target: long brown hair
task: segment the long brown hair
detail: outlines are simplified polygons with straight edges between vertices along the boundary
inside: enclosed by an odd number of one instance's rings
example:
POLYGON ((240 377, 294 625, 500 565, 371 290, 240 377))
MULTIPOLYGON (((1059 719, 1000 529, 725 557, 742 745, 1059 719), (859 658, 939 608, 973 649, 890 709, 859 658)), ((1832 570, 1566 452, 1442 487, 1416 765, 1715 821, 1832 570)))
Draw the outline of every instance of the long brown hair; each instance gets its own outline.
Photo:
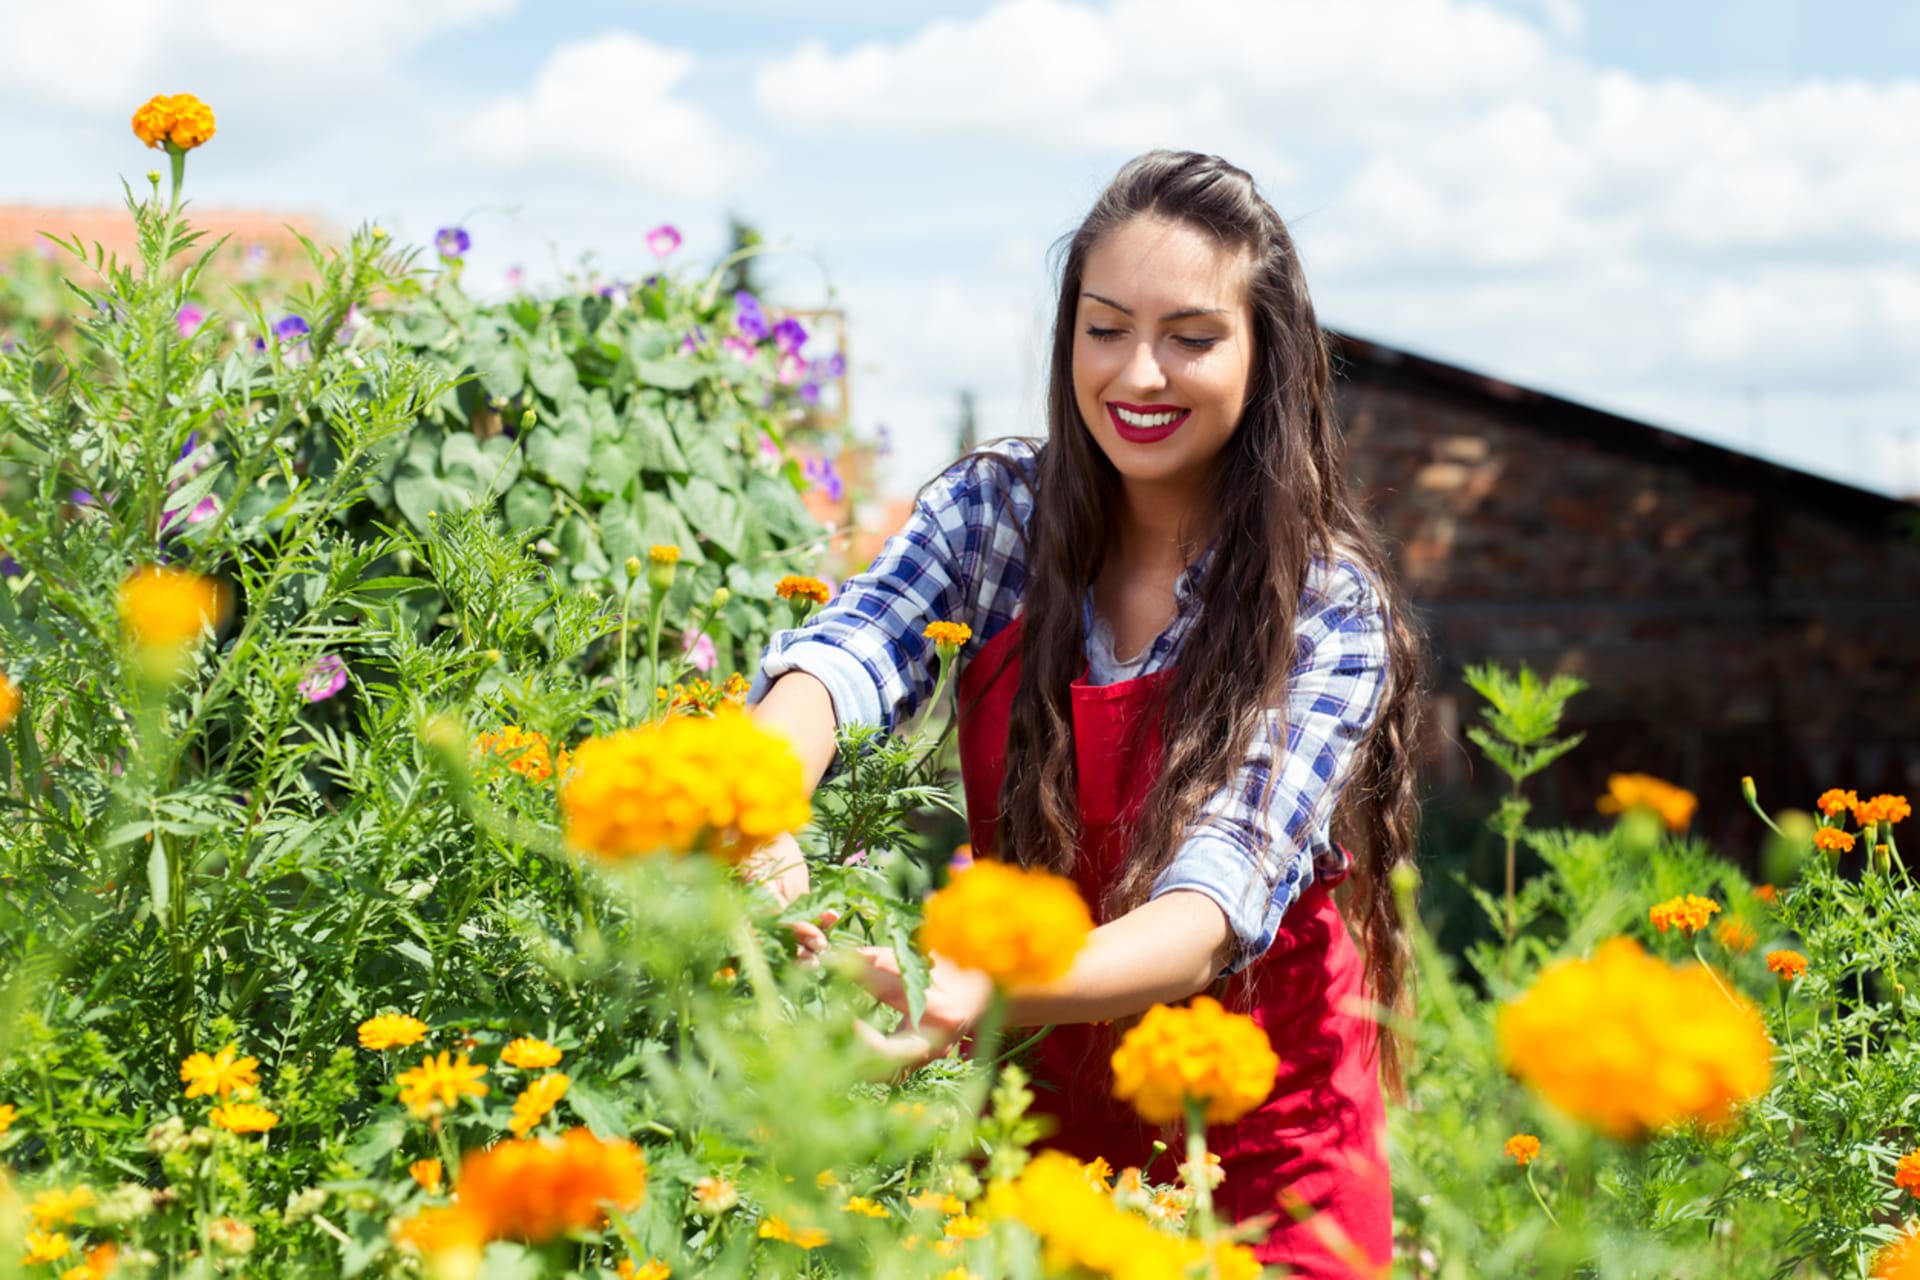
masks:
MULTIPOLYGON (((1099 573, 1122 510, 1119 476, 1084 425, 1076 404, 1072 365, 1076 309, 1088 254, 1101 239, 1137 217, 1151 216, 1196 227, 1229 251, 1250 253, 1254 354, 1243 417, 1214 464, 1215 552, 1198 589, 1200 614, 1185 639, 1161 706, 1163 765, 1135 824, 1130 862, 1101 907, 1107 919, 1143 904, 1207 797, 1229 782, 1271 709, 1284 705, 1298 607, 1314 565, 1346 560, 1364 572, 1388 610, 1390 661, 1376 713, 1332 818, 1335 835, 1355 854, 1346 913, 1364 956, 1371 998, 1389 1011, 1405 1011, 1409 950, 1390 873, 1413 855, 1416 821, 1415 758, 1423 676, 1422 647, 1377 533, 1349 496, 1342 440, 1331 411, 1329 357, 1290 235, 1247 173, 1214 156, 1155 150, 1125 165, 1067 241, 1051 350, 1047 445, 1039 457, 1028 551, 1020 682, 1011 713, 1001 814, 1000 845, 1022 864, 1071 872, 1079 831, 1070 686, 1085 667, 1082 601, 1099 573)), ((1402 1053, 1392 1031, 1381 1037, 1382 1066, 1390 1089, 1399 1089, 1402 1053)))

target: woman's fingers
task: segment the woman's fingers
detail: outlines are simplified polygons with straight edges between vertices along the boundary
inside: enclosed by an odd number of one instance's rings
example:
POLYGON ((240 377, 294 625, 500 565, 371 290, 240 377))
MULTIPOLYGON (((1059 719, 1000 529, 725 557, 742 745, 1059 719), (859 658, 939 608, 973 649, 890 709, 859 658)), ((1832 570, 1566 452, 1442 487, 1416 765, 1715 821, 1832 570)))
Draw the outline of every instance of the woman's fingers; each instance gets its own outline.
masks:
POLYGON ((879 1057, 910 1070, 931 1061, 945 1051, 948 1042, 943 1038, 937 1039, 925 1031, 906 1026, 891 1034, 883 1034, 863 1020, 856 1018, 853 1023, 856 1037, 879 1057))

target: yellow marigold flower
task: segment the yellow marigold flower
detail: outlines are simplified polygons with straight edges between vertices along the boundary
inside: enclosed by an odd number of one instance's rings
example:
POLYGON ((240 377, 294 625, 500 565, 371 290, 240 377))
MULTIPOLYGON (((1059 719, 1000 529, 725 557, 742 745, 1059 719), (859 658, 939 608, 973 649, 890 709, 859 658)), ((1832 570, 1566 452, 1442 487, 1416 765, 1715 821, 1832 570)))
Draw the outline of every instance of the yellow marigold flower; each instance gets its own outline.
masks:
POLYGON ((820 606, 828 603, 831 593, 827 584, 821 579, 805 575, 785 575, 779 579, 775 586, 775 594, 783 599, 792 600, 797 598, 811 600, 820 606))
MULTIPOLYGON (((990 1185, 987 1198, 988 1216, 1022 1222, 1043 1240, 1043 1265, 1049 1273, 1065 1273, 1077 1267, 1103 1276, 1182 1276, 1190 1265, 1205 1259, 1204 1245, 1165 1233, 1113 1204, 1109 1196, 1090 1186, 1079 1163, 1061 1152, 1038 1152, 1018 1178, 990 1185)), ((1235 1277, 1259 1274, 1235 1267, 1235 1277)))
POLYGON ((263 1106, 246 1102, 235 1102, 214 1107, 210 1116, 211 1123, 216 1127, 235 1133, 262 1133, 270 1130, 279 1123, 279 1115, 263 1106))
POLYGON ((1920 1228, 1911 1228, 1901 1237, 1883 1248, 1876 1256, 1873 1263, 1872 1280, 1920 1280, 1920 1228))
POLYGON ((757 1232, 757 1238, 784 1241, 792 1241, 792 1229, 778 1216, 769 1216, 760 1222, 757 1232))
POLYGON ((457 1205, 429 1207, 393 1225, 391 1235, 395 1242, 406 1249, 430 1255, 478 1252, 487 1240, 487 1225, 477 1213, 465 1206, 457 1205))
POLYGON ((16 1109, 12 1104, 0 1104, 0 1134, 6 1133, 11 1127, 19 1115, 16 1109))
MULTIPOLYGON (((509 724, 496 731, 483 732, 475 737, 472 750, 477 754, 489 754, 505 759, 508 768, 536 782, 545 781, 554 774, 555 764, 548 738, 541 733, 523 730, 517 725, 509 724)), ((561 763, 564 768, 567 753, 561 752, 561 763)))
POLYGON ((938 649, 957 649, 967 643, 973 637, 969 624, 946 621, 936 621, 927 624, 923 632, 923 637, 933 641, 938 649))
POLYGON ((71 1223, 79 1213, 96 1205, 99 1200, 90 1187, 80 1185, 69 1189, 51 1188, 40 1191, 29 1206, 29 1211, 37 1227, 44 1229, 71 1223))
POLYGON ((500 1061, 510 1067, 529 1070, 550 1068, 559 1064, 563 1055, 561 1050, 546 1041, 533 1037, 518 1037, 505 1046, 500 1055, 500 1061))
POLYGON ((257 1074, 258 1060, 251 1056, 239 1057, 236 1044, 229 1044, 210 1057, 206 1052, 196 1052, 182 1062, 179 1078, 188 1085, 184 1096, 191 1098, 210 1095, 224 1098, 239 1089, 256 1087, 259 1083, 257 1074))
POLYGON ((1203 1105, 1206 1124, 1230 1124, 1266 1100, 1271 1091, 1280 1064, 1265 1031, 1250 1018, 1230 1012, 1209 996, 1199 996, 1184 1008, 1156 1005, 1127 1033, 1111 1057, 1115 1096, 1131 1103, 1142 1118, 1155 1125, 1183 1119, 1188 1100, 1203 1105))
POLYGON ((982 1238, 987 1234, 988 1226, 983 1219, 962 1213, 958 1213, 948 1218, 944 1224, 943 1235, 947 1238, 961 1240, 982 1238))
POLYGON ((408 1170, 410 1177, 424 1190, 431 1194, 439 1194, 444 1184, 444 1168, 441 1160, 437 1158, 428 1158, 411 1162, 408 1170))
POLYGON ((716 1176, 704 1176, 694 1183, 693 1196, 696 1206, 700 1212, 716 1217, 725 1213, 738 1204, 738 1194, 736 1186, 725 1178, 716 1176))
POLYGON ((1817 849, 1832 854, 1843 854, 1852 851, 1856 840, 1855 836, 1836 827, 1824 827, 1815 832, 1814 844, 1817 849))
POLYGON ((1882 794, 1854 805, 1854 819, 1863 828, 1880 822, 1895 823, 1903 821, 1911 816, 1911 807, 1905 796, 1882 794))
POLYGON ((1650 775, 1634 773, 1610 775, 1608 794, 1600 798, 1597 805, 1600 812, 1607 814, 1619 814, 1634 808, 1644 808, 1654 812, 1671 831, 1683 831, 1690 825, 1697 808, 1697 799, 1692 793, 1650 775))
POLYGON ((1002 987, 1044 983, 1066 974, 1093 927, 1090 911, 1071 880, 1042 870, 1024 870, 1007 864, 983 859, 952 876, 946 886, 927 899, 918 939, 922 950, 943 955, 961 966, 985 971, 1002 987))
POLYGON ((16 687, 9 681, 4 672, 0 672, 0 733, 10 728, 17 716, 21 705, 21 697, 16 687))
POLYGON ((712 717, 679 716, 584 743, 574 755, 573 767, 561 790, 560 805, 570 847, 613 860, 665 852, 685 853, 702 846, 727 861, 741 861, 773 836, 805 825, 811 815, 800 762, 786 738, 757 726, 746 713, 724 706, 712 717))
POLYGON ((1920 1148, 1903 1156, 1897 1164, 1894 1179, 1895 1186, 1920 1198, 1920 1148))
POLYGON ((671 1273, 669 1265, 658 1259, 650 1259, 643 1264, 636 1265, 632 1259, 622 1259, 615 1272, 624 1280, 669 1280, 671 1273))
POLYGON ((31 1230, 25 1237, 26 1252, 22 1259, 21 1265, 56 1262, 65 1258, 71 1250, 71 1242, 64 1233, 31 1230))
POLYGON ((1104 1191, 1108 1189, 1108 1182, 1113 1172, 1110 1162, 1103 1156, 1097 1156, 1092 1160, 1084 1165, 1083 1170, 1089 1182, 1095 1189, 1104 1191))
POLYGON ((843 1212, 879 1219, 891 1218, 891 1213, 886 1207, 867 1197, 856 1195, 849 1197, 842 1207, 843 1212))
POLYGON ((604 1221, 608 1208, 624 1212, 641 1204, 649 1174, 644 1156, 634 1144, 625 1140, 603 1141, 584 1128, 575 1128, 558 1139, 512 1139, 465 1157, 453 1189, 458 1204, 482 1223, 486 1238, 540 1243, 574 1232, 596 1228, 604 1221))
POLYGON ((545 1118, 565 1095, 570 1084, 570 1078, 563 1073, 551 1072, 532 1080, 515 1100, 512 1107, 513 1117, 509 1127, 516 1137, 523 1138, 545 1118))
POLYGON ((358 1043, 365 1049, 376 1051, 413 1045, 427 1034, 428 1026, 418 1018, 402 1014, 381 1014, 366 1020, 358 1026, 358 1043))
POLYGON ((188 645, 214 626, 224 609, 225 593, 218 583, 188 571, 166 566, 145 566, 126 577, 119 590, 117 608, 124 633, 138 647, 153 649, 176 649, 188 645))
POLYGON ((840 1185, 837 1177, 831 1169, 823 1169, 816 1174, 815 1183, 816 1187, 823 1189, 834 1188, 840 1185))
POLYGON ((1610 1137, 1629 1140, 1689 1120, 1717 1126, 1731 1118, 1737 1106, 1764 1091, 1770 1081, 1772 1049, 1758 1011, 1744 997, 1725 991, 1711 972, 1698 964, 1679 969, 1646 954, 1635 940, 1618 937, 1601 945, 1592 958, 1567 960, 1548 967, 1530 990, 1500 1009, 1495 1028, 1501 1060, 1508 1070, 1548 1101, 1610 1137))
POLYGON ((908 1202, 910 1207, 923 1210, 935 1210, 948 1215, 959 1215, 964 1213, 965 1205, 959 1198, 949 1193, 929 1191, 909 1195, 908 1202))
POLYGON ((445 1049, 437 1056, 427 1055, 418 1067, 399 1073, 396 1080, 400 1087, 398 1097, 417 1117, 435 1114, 446 1108, 456 1107, 464 1096, 483 1097, 488 1093, 488 1086, 478 1081, 488 1071, 484 1065, 472 1065, 464 1052, 456 1058, 445 1049))
POLYGON ((815 1228, 803 1228, 796 1231, 778 1216, 769 1216, 760 1223, 757 1233, 759 1238, 776 1240, 794 1244, 803 1250, 811 1250, 831 1242, 830 1234, 815 1228))
POLYGON ((648 558, 650 563, 658 565, 676 565, 681 558, 682 550, 676 545, 653 544, 649 547, 648 558))
POLYGON ((133 133, 149 148, 162 149, 169 143, 183 151, 194 149, 210 140, 215 135, 215 120, 211 109, 193 94, 155 95, 135 111, 131 121, 133 133))
POLYGON ((1715 935, 1719 943, 1731 951, 1742 953, 1749 952, 1758 941, 1758 933, 1745 922, 1738 919, 1728 919, 1719 926, 1715 935))
POLYGON ((1816 802, 1816 808, 1825 816, 1836 817, 1853 809, 1860 803, 1856 791, 1834 788, 1823 792, 1816 802))
POLYGON ((1530 1134, 1516 1134, 1508 1139, 1503 1148, 1504 1154, 1515 1160, 1517 1164, 1524 1167, 1537 1158, 1541 1150, 1541 1143, 1538 1137, 1530 1134))
POLYGON ((938 1280, 980 1280, 975 1273, 963 1267, 957 1267, 941 1274, 938 1280))
POLYGON ((1804 975, 1808 967, 1808 961, 1805 956, 1790 950, 1775 950, 1766 953, 1766 964, 1769 971, 1777 974, 1782 982, 1790 982, 1804 975))
POLYGON ((1656 905, 1649 910, 1649 918, 1658 931, 1665 932, 1672 928, 1677 928, 1690 935, 1706 927, 1712 916, 1722 909, 1715 900, 1689 894, 1656 905))

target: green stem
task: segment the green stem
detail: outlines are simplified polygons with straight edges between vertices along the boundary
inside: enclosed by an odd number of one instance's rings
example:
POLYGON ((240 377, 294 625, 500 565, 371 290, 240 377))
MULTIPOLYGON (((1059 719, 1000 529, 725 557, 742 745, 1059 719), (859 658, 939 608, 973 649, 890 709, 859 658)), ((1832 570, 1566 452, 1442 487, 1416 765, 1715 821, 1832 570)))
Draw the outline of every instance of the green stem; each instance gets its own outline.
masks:
POLYGON ((1218 1278, 1218 1262, 1215 1250, 1218 1234, 1218 1224, 1215 1214, 1207 1158, 1204 1105, 1201 1101, 1189 1098, 1186 1102, 1187 1156, 1186 1175, 1194 1197, 1195 1212, 1199 1226, 1201 1239, 1208 1256, 1208 1276, 1218 1278))
MULTIPOLYGON (((618 668, 619 688, 618 709, 619 719, 622 729, 630 726, 629 633, 630 603, 638 575, 630 574, 622 596, 618 668)), ((648 705, 652 706, 652 694, 648 705)))
POLYGON ((1535 1199, 1549 1220, 1556 1228, 1560 1225, 1559 1220, 1547 1203, 1535 1181, 1533 1167, 1530 1162, 1525 1169, 1525 1176, 1527 1184, 1535 1199))
MULTIPOLYGON (((653 596, 649 626, 648 642, 650 684, 649 707, 658 710, 659 691, 659 646, 667 596, 667 591, 656 591, 653 596)), ((669 696, 668 705, 672 705, 669 696)))
POLYGON ((1698 938, 1695 936, 1690 939, 1692 953, 1711 979, 1716 987, 1727 1000, 1736 1007, 1740 1007, 1740 1002, 1726 987, 1720 980, 1712 965, 1707 962, 1701 951, 1698 938))

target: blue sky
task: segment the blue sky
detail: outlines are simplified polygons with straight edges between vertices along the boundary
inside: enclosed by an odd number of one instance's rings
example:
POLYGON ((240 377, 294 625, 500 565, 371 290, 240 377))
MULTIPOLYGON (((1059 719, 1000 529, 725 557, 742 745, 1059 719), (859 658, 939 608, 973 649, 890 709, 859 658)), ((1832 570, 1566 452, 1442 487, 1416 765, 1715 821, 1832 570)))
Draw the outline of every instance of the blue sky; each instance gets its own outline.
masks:
POLYGON ((900 448, 888 482, 908 489, 949 456, 956 393, 973 390, 988 433, 1038 431, 1038 361, 1051 291, 1047 253, 1123 160, 1156 144, 1217 151, 1250 170, 1293 228, 1323 320, 1349 331, 1884 491, 1920 491, 1920 8, 1907 0, 1586 0, 1213 0, 1201 7, 1132 0, 996 0, 962 4, 530 3, 525 0, 334 0, 328 6, 279 11, 232 0, 72 0, 0 11, 0 111, 27 121, 0 176, 4 202, 105 203, 148 164, 124 120, 150 92, 194 89, 220 111, 221 138, 195 159, 194 190, 205 203, 317 213, 343 226, 373 216, 415 241, 458 219, 476 239, 468 279, 498 289, 513 265, 546 282, 587 255, 613 276, 652 270, 643 232, 670 221, 687 235, 676 269, 699 270, 720 250, 726 212, 745 214, 785 250, 765 263, 774 301, 849 310, 857 430, 888 426, 900 448))

